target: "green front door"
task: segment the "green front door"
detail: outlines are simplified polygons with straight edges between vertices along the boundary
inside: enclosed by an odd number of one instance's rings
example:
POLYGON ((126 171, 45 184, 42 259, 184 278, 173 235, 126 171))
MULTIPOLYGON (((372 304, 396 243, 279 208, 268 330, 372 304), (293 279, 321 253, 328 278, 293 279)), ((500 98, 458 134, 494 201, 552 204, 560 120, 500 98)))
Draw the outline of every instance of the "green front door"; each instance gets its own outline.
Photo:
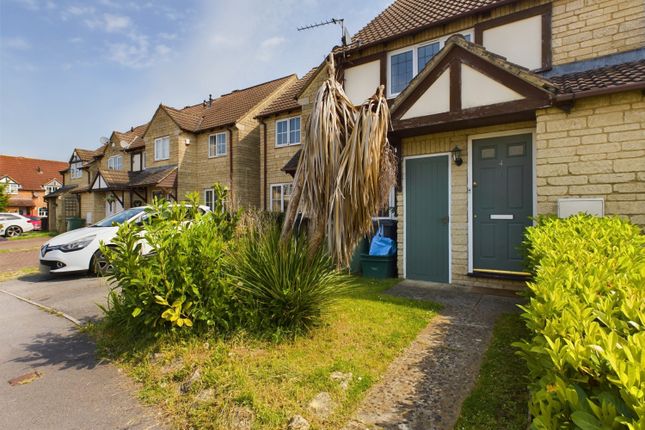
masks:
POLYGON ((472 162, 473 240, 473 271, 506 274, 523 274, 525 270, 519 247, 523 239, 525 228, 531 224, 530 218, 533 214, 532 181, 532 141, 530 133, 520 135, 474 140, 472 148, 473 154, 472 162))
POLYGON ((449 277, 449 156, 434 156, 433 157, 415 158, 405 160, 406 198, 405 221, 406 229, 405 244, 406 278, 412 279, 448 283, 449 277))

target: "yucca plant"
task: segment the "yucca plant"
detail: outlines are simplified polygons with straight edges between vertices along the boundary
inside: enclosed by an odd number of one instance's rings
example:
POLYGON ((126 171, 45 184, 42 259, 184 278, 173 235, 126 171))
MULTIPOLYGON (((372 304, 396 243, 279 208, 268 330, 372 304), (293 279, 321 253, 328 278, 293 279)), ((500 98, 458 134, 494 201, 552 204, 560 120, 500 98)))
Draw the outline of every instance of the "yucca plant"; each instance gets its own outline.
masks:
POLYGON ((321 247, 315 254, 309 255, 308 241, 305 235, 293 235, 286 241, 280 240, 280 230, 276 222, 248 212, 242 222, 243 228, 237 239, 237 247, 232 256, 233 260, 234 276, 238 281, 238 297, 248 310, 247 315, 253 315, 254 321, 250 324, 263 331, 296 334, 307 331, 318 323, 323 313, 344 288, 349 285, 350 278, 335 269, 333 261, 321 247))
POLYGON ((311 220, 310 229, 309 256, 316 255, 326 237, 328 250, 339 267, 346 267, 358 240, 370 231, 374 214, 386 204, 388 192, 395 183, 396 173, 396 161, 387 139, 389 123, 389 110, 382 86, 377 89, 376 93, 360 106, 354 106, 344 93, 342 86, 336 79, 333 55, 329 55, 327 63, 328 78, 321 86, 315 96, 312 112, 305 124, 303 148, 294 180, 294 189, 282 232, 282 239, 285 243, 292 235, 296 214, 300 213, 311 220))

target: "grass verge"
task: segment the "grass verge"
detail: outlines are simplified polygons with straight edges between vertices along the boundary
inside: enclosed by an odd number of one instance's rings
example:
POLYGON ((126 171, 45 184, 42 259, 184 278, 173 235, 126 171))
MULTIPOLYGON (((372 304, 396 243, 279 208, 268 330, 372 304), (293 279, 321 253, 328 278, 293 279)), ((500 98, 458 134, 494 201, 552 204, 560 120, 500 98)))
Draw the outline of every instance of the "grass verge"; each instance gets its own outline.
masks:
POLYGON ((22 276, 38 273, 40 269, 37 267, 27 267, 16 271, 12 271, 4 272, 0 273, 0 282, 18 278, 22 276))
POLYGON ((229 339, 197 337, 165 338, 143 345, 102 330, 100 324, 89 329, 97 338, 101 354, 115 360, 129 375, 142 384, 140 395, 144 402, 160 406, 167 414, 174 428, 204 428, 225 429, 233 427, 238 416, 253 416, 253 429, 284 429, 290 417, 299 413, 310 421, 313 429, 340 429, 357 406, 368 388, 376 382, 391 362, 416 336, 435 314, 438 304, 419 302, 383 295, 383 290, 395 284, 397 280, 378 281, 359 278, 356 286, 337 301, 324 319, 323 324, 308 335, 291 341, 276 342, 239 334, 229 339), (332 414, 324 423, 317 420, 307 408, 309 401, 320 392, 329 392, 336 406, 332 414), (353 376, 346 391, 329 377, 333 371, 351 372, 353 376))
POLYGON ((523 430, 527 428, 528 404, 527 378, 528 370, 524 361, 515 353, 517 349, 510 345, 528 335, 528 330, 518 314, 504 314, 496 322, 491 343, 483 361, 475 388, 463 403, 460 417, 455 428, 459 430, 483 430, 514 429, 523 430))
POLYGON ((27 232, 15 237, 8 238, 8 240, 14 241, 30 239, 44 237, 53 237, 57 235, 58 233, 46 231, 34 231, 30 232, 27 232))

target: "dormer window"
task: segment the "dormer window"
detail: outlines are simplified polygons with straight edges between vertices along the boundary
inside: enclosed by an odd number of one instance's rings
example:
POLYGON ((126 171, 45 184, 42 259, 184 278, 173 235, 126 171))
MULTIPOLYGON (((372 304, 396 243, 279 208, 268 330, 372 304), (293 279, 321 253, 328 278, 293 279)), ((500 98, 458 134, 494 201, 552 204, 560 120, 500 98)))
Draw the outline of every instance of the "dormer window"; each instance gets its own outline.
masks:
MULTIPOLYGON (((388 97, 394 97, 404 90, 410 82, 443 47, 448 38, 453 35, 448 35, 443 38, 418 44, 394 51, 388 54, 388 97)), ((472 41, 472 29, 461 33, 467 41, 472 41)))
POLYGON ((9 194, 18 194, 18 192, 21 187, 20 185, 14 182, 7 177, 3 178, 5 179, 0 180, 1 183, 5 184, 6 188, 6 193, 9 194))
POLYGON ((123 159, 122 155, 115 155, 117 156, 113 156, 108 159, 108 169, 111 170, 122 170, 123 164, 123 159))
POLYGON ((75 154, 70 163, 70 175, 72 179, 77 179, 82 177, 82 161, 75 154))

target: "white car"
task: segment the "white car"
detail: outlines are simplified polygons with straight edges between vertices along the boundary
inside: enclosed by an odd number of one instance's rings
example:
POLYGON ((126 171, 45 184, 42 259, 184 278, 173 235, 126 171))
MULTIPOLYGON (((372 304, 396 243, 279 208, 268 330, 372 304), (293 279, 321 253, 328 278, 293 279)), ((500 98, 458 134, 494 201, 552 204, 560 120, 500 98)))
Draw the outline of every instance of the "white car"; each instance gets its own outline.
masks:
POLYGON ((32 231, 34 227, 31 223, 30 219, 19 214, 15 213, 0 213, 0 235, 7 237, 13 237, 18 236, 24 232, 32 231))
MULTIPOLYGON (((41 272, 50 273, 65 273, 90 271, 98 275, 106 274, 109 270, 109 265, 99 248, 101 241, 108 246, 115 237, 119 228, 120 224, 127 222, 137 222, 142 220, 148 215, 145 211, 146 207, 136 207, 124 210, 112 216, 106 218, 90 226, 70 231, 56 236, 42 246, 40 252, 40 266, 41 272)), ((198 206, 203 213, 211 210, 205 206, 198 206)))

